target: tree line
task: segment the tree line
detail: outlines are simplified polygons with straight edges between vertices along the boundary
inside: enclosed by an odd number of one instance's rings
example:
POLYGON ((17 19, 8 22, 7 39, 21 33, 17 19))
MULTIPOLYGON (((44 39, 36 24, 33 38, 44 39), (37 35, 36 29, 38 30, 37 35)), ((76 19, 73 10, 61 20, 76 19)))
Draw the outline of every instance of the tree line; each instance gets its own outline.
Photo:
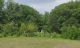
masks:
POLYGON ((60 6, 56 6, 54 9, 53 8, 51 12, 45 12, 45 14, 40 14, 38 11, 31 7, 26 5, 19 4, 9 0, 6 2, 3 1, 5 0, 0 0, 0 37, 15 36, 27 36, 25 37, 30 36, 28 37, 38 36, 43 33, 44 34, 43 36, 47 35, 45 36, 49 37, 47 36, 53 36, 59 34, 60 36, 61 37, 71 39, 80 39, 80 2, 78 1, 73 2, 73 1, 59 5, 60 6), (49 35, 46 34, 48 33, 49 35))

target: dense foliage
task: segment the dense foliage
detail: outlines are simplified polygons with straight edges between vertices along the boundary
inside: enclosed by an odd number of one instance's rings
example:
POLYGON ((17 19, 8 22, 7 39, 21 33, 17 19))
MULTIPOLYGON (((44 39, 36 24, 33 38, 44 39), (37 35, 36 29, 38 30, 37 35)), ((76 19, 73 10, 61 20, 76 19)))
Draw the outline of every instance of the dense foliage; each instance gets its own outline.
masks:
POLYGON ((9 0, 9 1, 5 3, 7 4, 4 4, 4 1, 2 0, 0 0, 0 35, 1 37, 6 36, 15 36, 13 35, 18 36, 23 35, 27 36, 27 33, 30 32, 31 33, 41 31, 40 27, 41 29, 41 22, 40 24, 41 20, 41 15, 38 13, 40 12, 38 12, 34 9, 31 7, 24 5, 18 4, 9 0), (7 5, 5 6, 3 5, 7 5), (5 8, 4 9, 4 7, 5 7, 5 8))
MULTIPOLYGON (((50 14, 49 21, 49 25, 51 32, 56 32, 62 34, 60 33, 64 34, 65 36, 63 37, 67 38, 66 37, 71 39, 75 39, 79 36, 80 36, 80 30, 79 32, 80 28, 79 30, 80 26, 80 2, 74 1, 76 2, 71 2, 62 4, 56 7, 54 7, 56 8, 52 10, 50 14), (65 35, 65 34, 66 34, 67 35, 65 35)), ((80 37, 79 37, 79 38, 80 38, 80 37)))
POLYGON ((29 6, 16 3, 10 0, 7 0, 9 1, 5 3, 4 0, 0 0, 0 37, 15 36, 24 36, 28 37, 27 36, 31 37, 36 36, 40 36, 53 37, 57 37, 57 36, 66 38, 71 39, 80 39, 80 2, 78 1, 65 3, 60 5, 56 7, 49 13, 50 12, 45 12, 45 14, 43 15, 41 14, 37 11, 31 7, 29 6))

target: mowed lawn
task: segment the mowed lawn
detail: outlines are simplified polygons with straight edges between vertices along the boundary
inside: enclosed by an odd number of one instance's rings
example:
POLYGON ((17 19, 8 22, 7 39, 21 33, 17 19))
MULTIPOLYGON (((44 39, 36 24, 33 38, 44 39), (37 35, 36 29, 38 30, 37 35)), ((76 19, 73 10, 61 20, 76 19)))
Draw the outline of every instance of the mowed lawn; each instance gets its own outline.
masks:
POLYGON ((47 38, 33 38, 25 37, 27 38, 23 37, 24 38, 21 37, 19 38, 0 38, 0 48, 80 48, 80 41, 73 40, 59 39, 53 38, 55 39, 47 38))

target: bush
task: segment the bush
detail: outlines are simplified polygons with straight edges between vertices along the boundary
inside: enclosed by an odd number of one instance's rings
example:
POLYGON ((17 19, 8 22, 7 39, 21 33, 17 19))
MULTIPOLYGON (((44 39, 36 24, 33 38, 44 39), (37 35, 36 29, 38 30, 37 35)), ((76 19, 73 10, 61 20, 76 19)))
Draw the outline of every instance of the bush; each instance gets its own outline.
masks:
POLYGON ((16 33, 17 35, 18 29, 19 28, 12 23, 7 23, 6 25, 5 23, 3 27, 2 25, 2 34, 4 37, 9 36, 14 36, 16 33))
POLYGON ((62 37, 70 39, 80 39, 80 28, 79 28, 75 26, 71 26, 67 25, 69 26, 63 26, 61 29, 62 33, 62 37))
POLYGON ((37 32, 37 26, 33 23, 29 23, 25 24, 27 23, 22 23, 20 28, 19 31, 19 35, 27 36, 31 37, 29 36, 34 36, 34 32, 37 32))

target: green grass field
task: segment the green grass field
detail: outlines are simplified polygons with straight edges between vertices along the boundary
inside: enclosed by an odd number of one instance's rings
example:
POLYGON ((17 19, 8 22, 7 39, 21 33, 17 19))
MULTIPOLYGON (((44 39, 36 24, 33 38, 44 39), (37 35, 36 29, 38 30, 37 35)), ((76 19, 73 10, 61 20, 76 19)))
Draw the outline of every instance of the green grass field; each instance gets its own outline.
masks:
POLYGON ((19 37, 21 38, 0 38, 0 48, 80 48, 80 41, 73 40, 59 39, 53 38, 55 39, 47 38, 32 38, 26 37, 28 38, 23 37, 19 37))

